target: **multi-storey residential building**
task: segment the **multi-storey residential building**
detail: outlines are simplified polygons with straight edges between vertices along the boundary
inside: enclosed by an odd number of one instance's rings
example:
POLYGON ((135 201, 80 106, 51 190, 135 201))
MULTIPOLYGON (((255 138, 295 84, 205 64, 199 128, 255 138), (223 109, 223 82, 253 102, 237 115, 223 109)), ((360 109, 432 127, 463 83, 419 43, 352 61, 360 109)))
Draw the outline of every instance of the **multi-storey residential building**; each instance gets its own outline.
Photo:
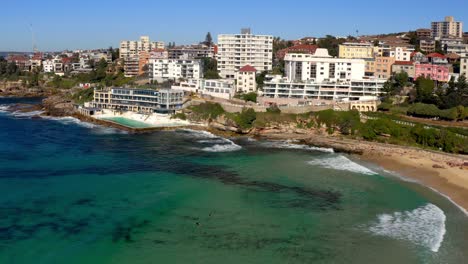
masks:
POLYGON ((20 70, 23 71, 29 71, 30 63, 29 59, 26 56, 22 55, 9 55, 6 59, 8 63, 15 63, 20 70))
POLYGON ((112 88, 108 89, 94 89, 94 98, 91 104, 94 107, 100 109, 110 109, 123 111, 127 111, 151 113, 173 113, 177 110, 182 108, 183 104, 183 91, 179 91, 170 89, 150 90, 143 89, 123 88, 112 88))
POLYGON ((241 92, 245 93, 254 92, 257 90, 256 77, 256 72, 257 72, 255 68, 249 65, 246 65, 239 70, 237 74, 237 85, 236 83, 237 92, 241 92))
POLYGON ((422 77, 431 78, 432 80, 436 80, 442 82, 448 82, 450 79, 450 70, 449 66, 445 65, 429 64, 416 64, 415 67, 415 79, 416 79, 422 76, 422 77))
POLYGON ((365 76, 371 77, 375 75, 375 59, 373 58, 369 58, 371 59, 364 59, 366 64, 365 69, 365 76))
POLYGON ((343 45, 339 45, 339 57, 342 58, 347 58, 351 59, 355 58, 360 59, 366 58, 370 58, 374 57, 374 48, 372 44, 370 43, 354 43, 348 42, 346 43, 341 44, 343 45))
POLYGON ((297 45, 280 50, 276 53, 276 59, 283 60, 286 54, 291 53, 297 53, 314 54, 318 47, 317 45, 299 44, 301 45, 297 45))
POLYGON ((316 83, 311 81, 303 82, 296 82, 281 78, 275 78, 265 82, 263 90, 263 96, 270 98, 283 98, 307 100, 335 100, 348 99, 351 101, 356 101, 365 98, 375 98, 382 94, 382 90, 385 80, 379 79, 366 79, 354 80, 340 83, 332 82, 316 83))
POLYGON ((167 59, 169 58, 169 54, 167 50, 163 49, 153 49, 150 53, 150 59, 167 59))
POLYGON ((415 76, 415 63, 411 61, 395 61, 395 62, 392 66, 392 72, 395 73, 405 72, 407 73, 409 78, 414 78, 415 76))
POLYGON ((328 55, 328 50, 324 49, 317 49, 314 55, 308 54, 294 54, 290 53, 285 56, 285 74, 288 79, 294 81, 305 81, 312 80, 319 83, 326 81, 348 81, 352 79, 361 79, 365 74, 365 68, 366 62, 362 59, 356 59, 334 58, 328 55))
POLYGON ((139 57, 137 56, 133 57, 127 57, 124 62, 124 71, 125 77, 135 77, 139 75, 140 69, 140 64, 139 57))
POLYGON ((273 36, 269 35, 255 35, 251 34, 250 29, 243 29, 241 34, 226 34, 218 35, 218 53, 217 55, 218 63, 217 67, 221 77, 226 78, 234 79, 238 70, 245 65, 250 65, 256 68, 259 72, 271 70, 272 68, 273 52, 273 36))
POLYGON ((396 61, 410 61, 411 59, 411 53, 415 51, 415 49, 414 48, 404 47, 395 47, 391 50, 390 51, 390 57, 394 57, 396 61))
POLYGON ((172 86, 172 89, 177 90, 194 93, 198 93, 202 95, 206 95, 219 98, 228 99, 232 99, 235 94, 236 88, 233 80, 209 80, 201 79, 197 80, 191 79, 172 86))
POLYGON ((395 62, 395 58, 393 57, 376 57, 375 60, 375 77, 382 79, 388 79, 391 77, 392 71, 392 66, 395 62))
POLYGON ((447 57, 441 54, 437 53, 431 53, 426 56, 429 62, 433 64, 447 64, 448 62, 447 57))
POLYGON ((422 39, 418 42, 420 43, 420 47, 421 51, 428 53, 434 52, 435 50, 436 45, 436 41, 432 39, 422 39))
POLYGON ((451 16, 447 16, 444 21, 440 22, 432 22, 431 26, 432 32, 432 37, 437 38, 435 39, 446 38, 454 37, 457 38, 462 38, 463 36, 463 24, 464 23, 455 21, 453 17, 451 16))
POLYGON ((120 58, 125 59, 132 57, 138 56, 141 51, 144 51, 149 52, 154 49, 163 49, 164 47, 164 43, 162 42, 151 42, 149 37, 147 36, 141 36, 139 41, 121 41, 120 46, 120 58))
POLYGON ((149 59, 149 76, 151 80, 156 81, 176 80, 181 79, 198 79, 203 78, 203 66, 201 60, 186 60, 164 59, 149 59))
POLYGON ((421 39, 428 39, 432 38, 432 31, 431 29, 421 28, 422 29, 417 29, 416 32, 418 38, 421 39))
POLYGON ((464 57, 463 56, 460 60, 460 74, 462 75, 464 74, 467 78, 468 76, 468 56, 464 57))
POLYGON ((191 45, 174 47, 169 49, 168 52, 169 59, 188 59, 209 58, 214 58, 215 56, 216 46, 209 46, 201 44, 197 44, 195 45, 191 45))
POLYGON ((143 75, 147 73, 148 71, 149 66, 148 66, 150 55, 150 53, 145 51, 141 51, 138 58, 139 60, 139 68, 138 75, 142 76, 143 75))
POLYGON ((54 64, 55 66, 53 59, 47 59, 42 62, 43 70, 46 73, 50 73, 55 71, 55 69, 54 64))
POLYGON ((447 50, 445 51, 448 53, 454 53, 460 56, 463 56, 468 55, 468 44, 446 44, 447 45, 443 48, 447 50))
POLYGON ((366 63, 365 59, 334 58, 328 55, 327 49, 317 49, 314 55, 306 54, 287 54, 285 58, 285 78, 278 77, 265 81, 263 92, 263 96, 271 98, 283 98, 306 100, 339 100, 343 99, 356 100, 365 97, 370 97, 374 98, 380 94, 385 80, 374 79, 365 79, 366 63))

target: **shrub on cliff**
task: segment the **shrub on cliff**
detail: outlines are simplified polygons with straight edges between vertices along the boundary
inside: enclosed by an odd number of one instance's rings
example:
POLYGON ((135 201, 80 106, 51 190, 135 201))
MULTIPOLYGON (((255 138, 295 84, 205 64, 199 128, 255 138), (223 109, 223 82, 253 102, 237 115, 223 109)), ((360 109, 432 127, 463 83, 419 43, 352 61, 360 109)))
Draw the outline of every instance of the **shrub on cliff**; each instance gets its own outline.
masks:
POLYGON ((211 119, 215 119, 219 116, 225 113, 225 112, 221 105, 217 103, 213 103, 207 102, 202 104, 193 106, 190 108, 199 120, 200 119, 207 120, 211 119))
POLYGON ((243 129, 247 129, 252 127, 253 124, 256 119, 256 112, 251 108, 247 108, 249 109, 244 108, 240 114, 235 115, 234 120, 239 127, 243 129))

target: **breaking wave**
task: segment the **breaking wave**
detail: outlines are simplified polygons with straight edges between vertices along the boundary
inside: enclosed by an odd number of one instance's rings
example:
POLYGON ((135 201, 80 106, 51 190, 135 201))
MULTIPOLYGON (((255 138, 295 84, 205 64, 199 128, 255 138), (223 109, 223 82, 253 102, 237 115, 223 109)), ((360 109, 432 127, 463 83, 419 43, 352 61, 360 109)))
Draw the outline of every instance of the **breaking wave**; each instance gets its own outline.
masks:
POLYGON ((128 132, 121 130, 117 129, 94 124, 86 122, 84 122, 76 118, 72 117, 57 117, 45 116, 41 116, 41 118, 58 122, 65 125, 75 125, 83 127, 90 129, 97 134, 105 135, 108 134, 125 134, 128 132))
POLYGON ((211 133, 206 131, 202 131, 187 129, 181 129, 177 132, 187 133, 193 138, 200 139, 196 141, 201 144, 206 145, 210 144, 211 146, 201 148, 202 151, 209 152, 231 152, 240 150, 242 147, 236 144, 231 140, 225 138, 219 137, 211 133))
POLYGON ((376 174, 375 172, 361 165, 354 162, 343 156, 335 156, 331 157, 327 157, 314 160, 307 162, 311 165, 315 165, 326 168, 345 171, 349 171, 359 173, 371 175, 376 174))
POLYGON ((295 141, 266 141, 268 142, 264 142, 260 143, 261 146, 269 148, 288 149, 308 150, 313 151, 318 151, 330 153, 334 153, 334 150, 331 148, 323 148, 305 145, 303 144, 298 144, 292 143, 295 141))
POLYGON ((391 237, 391 238, 410 241, 418 245, 426 247, 437 253, 443 241, 446 231, 445 225, 446 217, 443 211, 433 204, 426 204, 428 205, 416 209, 412 211, 398 212, 391 214, 383 214, 378 216, 378 221, 368 229, 369 231, 376 235, 391 237))

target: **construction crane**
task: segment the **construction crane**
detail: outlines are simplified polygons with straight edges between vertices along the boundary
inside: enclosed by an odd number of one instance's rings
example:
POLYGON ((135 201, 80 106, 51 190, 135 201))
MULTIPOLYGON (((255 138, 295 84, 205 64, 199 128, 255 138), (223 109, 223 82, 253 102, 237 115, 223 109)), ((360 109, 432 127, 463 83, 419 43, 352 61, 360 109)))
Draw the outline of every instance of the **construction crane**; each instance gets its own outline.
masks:
POLYGON ((32 23, 30 23, 31 38, 32 40, 32 49, 33 53, 36 53, 38 51, 36 45, 35 41, 35 37, 32 23))

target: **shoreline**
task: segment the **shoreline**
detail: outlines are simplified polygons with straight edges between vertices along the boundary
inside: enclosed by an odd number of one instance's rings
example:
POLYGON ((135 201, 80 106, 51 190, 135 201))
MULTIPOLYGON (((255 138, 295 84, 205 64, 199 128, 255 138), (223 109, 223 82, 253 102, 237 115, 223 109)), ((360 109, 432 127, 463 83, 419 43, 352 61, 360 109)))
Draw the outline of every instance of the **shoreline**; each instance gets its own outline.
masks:
POLYGON ((437 192, 451 201, 467 214, 468 208, 468 156, 453 154, 407 146, 403 146, 358 140, 341 137, 324 135, 310 131, 298 129, 293 131, 284 131, 280 129, 270 129, 254 130, 244 134, 223 130, 218 127, 211 126, 207 123, 194 124, 185 126, 168 127, 132 128, 113 122, 75 113, 71 115, 64 115, 60 117, 71 116, 81 121, 122 130, 134 134, 151 133, 157 131, 171 131, 179 129, 189 129, 206 131, 222 137, 246 136, 258 139, 271 140, 293 140, 298 143, 316 147, 332 148, 337 152, 355 155, 361 159, 375 164, 386 170, 399 174, 437 192))

